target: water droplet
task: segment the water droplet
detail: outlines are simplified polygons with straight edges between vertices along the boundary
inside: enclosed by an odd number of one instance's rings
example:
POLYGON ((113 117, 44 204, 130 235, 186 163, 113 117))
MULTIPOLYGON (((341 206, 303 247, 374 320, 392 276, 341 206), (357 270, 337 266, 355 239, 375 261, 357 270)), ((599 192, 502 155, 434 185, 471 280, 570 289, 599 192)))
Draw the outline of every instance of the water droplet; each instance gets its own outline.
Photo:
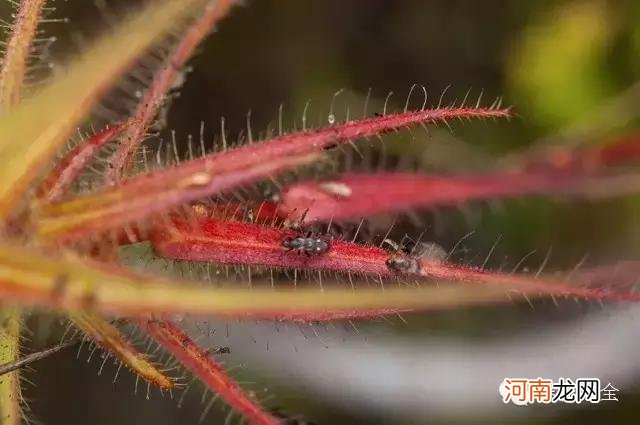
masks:
POLYGON ((333 114, 329 114, 328 116, 328 120, 329 124, 334 124, 335 122, 335 115, 333 114))

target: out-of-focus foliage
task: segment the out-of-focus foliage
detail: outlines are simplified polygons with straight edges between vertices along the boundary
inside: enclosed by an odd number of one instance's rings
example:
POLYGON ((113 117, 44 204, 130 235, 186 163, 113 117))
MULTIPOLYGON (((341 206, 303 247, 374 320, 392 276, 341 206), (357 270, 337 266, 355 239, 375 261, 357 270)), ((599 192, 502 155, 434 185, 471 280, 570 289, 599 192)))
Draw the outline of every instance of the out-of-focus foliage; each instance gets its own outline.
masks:
POLYGON ((559 3, 535 19, 534 23, 524 30, 515 44, 508 69, 513 95, 526 109, 522 108, 521 113, 530 116, 535 116, 538 122, 548 128, 555 128, 568 123, 599 105, 615 92, 609 79, 610 67, 602 66, 609 61, 618 27, 618 17, 614 10, 610 10, 605 2, 596 1, 588 2, 559 3))

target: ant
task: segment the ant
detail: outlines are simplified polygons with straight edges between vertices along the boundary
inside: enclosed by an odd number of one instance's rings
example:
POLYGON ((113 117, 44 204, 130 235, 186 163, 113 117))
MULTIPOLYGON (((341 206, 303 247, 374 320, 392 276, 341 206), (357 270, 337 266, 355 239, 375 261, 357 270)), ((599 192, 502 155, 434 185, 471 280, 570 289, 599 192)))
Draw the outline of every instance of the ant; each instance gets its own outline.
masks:
POLYGON ((282 242, 282 246, 288 250, 288 251, 295 250, 299 253, 304 253, 308 256, 325 254, 330 248, 330 244, 326 239, 312 236, 310 231, 306 236, 290 237, 285 238, 282 242))

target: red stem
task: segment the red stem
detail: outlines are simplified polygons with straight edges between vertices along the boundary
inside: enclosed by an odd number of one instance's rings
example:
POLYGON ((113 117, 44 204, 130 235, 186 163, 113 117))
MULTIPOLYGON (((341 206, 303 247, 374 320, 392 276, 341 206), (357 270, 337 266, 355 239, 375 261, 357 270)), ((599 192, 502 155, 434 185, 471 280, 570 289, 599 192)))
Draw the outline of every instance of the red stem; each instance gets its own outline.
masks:
POLYGON ((245 166, 260 161, 267 161, 292 155, 302 155, 315 152, 342 143, 373 136, 386 132, 399 129, 421 123, 431 123, 455 119, 470 118, 510 118, 510 111, 506 109, 476 108, 441 108, 402 113, 351 121, 345 123, 313 130, 302 131, 281 136, 258 143, 251 144, 204 158, 200 161, 206 161, 214 168, 224 166, 228 167, 245 166))
POLYGON ((137 322, 150 336, 170 353, 213 391, 218 394, 235 410, 241 414, 250 423, 256 425, 279 425, 282 421, 276 418, 266 411, 229 376, 224 371, 220 365, 211 357, 209 353, 196 344, 191 338, 172 322, 164 320, 141 320, 137 322))
POLYGON ((538 294, 544 296, 555 296, 582 297, 593 300, 633 300, 639 298, 638 294, 628 291, 619 291, 608 289, 603 286, 596 288, 589 287, 589 275, 584 273, 585 279, 574 278, 574 285, 561 279, 540 278, 531 276, 514 274, 490 272, 478 267, 466 267, 438 261, 423 260, 418 263, 418 272, 421 276, 438 281, 443 280, 451 282, 487 284, 513 285, 513 290, 521 290, 529 294, 538 294), (575 283, 582 285, 578 287, 575 283))
POLYGON ((636 162, 640 159, 640 136, 637 135, 617 140, 614 142, 598 149, 589 150, 590 156, 592 158, 590 162, 600 164, 605 166, 609 166, 625 164, 636 162))
POLYGON ((234 0, 212 0, 208 5, 199 19, 191 25, 185 34, 169 55, 162 70, 156 75, 148 90, 140 102, 137 109, 132 118, 132 124, 127 130, 122 139, 122 143, 118 148, 113 157, 107 179, 111 182, 117 180, 124 169, 129 158, 143 140, 149 127, 163 102, 166 95, 171 89, 185 64, 193 54, 196 48, 208 34, 217 21, 224 17, 233 4, 234 0))
POLYGON ((615 166, 629 165, 637 162, 640 158, 640 136, 634 135, 617 139, 602 146, 583 146, 575 148, 560 147, 547 149, 541 152, 527 155, 523 160, 525 169, 532 171, 545 171, 552 170, 556 171, 575 172, 588 171, 592 172, 615 166))
POLYGON ((303 182, 292 185, 282 192, 278 210, 280 214, 294 220, 302 220, 306 222, 355 219, 375 214, 396 212, 418 207, 455 204, 480 199, 492 199, 533 195, 556 195, 573 196, 582 195, 615 196, 621 193, 638 192, 640 188, 637 177, 578 172, 537 171, 533 172, 500 172, 482 175, 442 177, 407 173, 345 174, 333 180, 324 182, 303 182))
POLYGON ((57 165, 48 175, 38 188, 37 194, 38 198, 50 202, 54 202, 60 200, 69 189, 86 167, 89 162, 93 160, 96 152, 109 142, 113 140, 116 135, 125 128, 125 124, 117 124, 111 127, 108 127, 98 132, 69 151, 57 165))
POLYGON ((374 246, 364 246, 340 240, 328 240, 329 250, 321 255, 308 255, 287 249, 283 244, 285 240, 306 235, 296 231, 212 218, 197 218, 190 220, 175 217, 171 223, 161 222, 150 231, 150 239, 157 253, 166 258, 193 261, 213 262, 224 264, 239 264, 277 267, 328 270, 378 276, 390 277, 395 274, 385 265, 390 253, 382 249, 374 246))
POLYGON ((38 231, 44 237, 63 239, 78 239, 107 230, 118 229, 154 214, 170 210, 174 207, 199 199, 226 191, 276 174, 293 167, 308 163, 318 157, 306 155, 286 157, 265 162, 256 160, 252 163, 243 167, 236 164, 221 165, 217 168, 212 167, 208 162, 199 160, 184 162, 177 167, 151 172, 125 181, 119 185, 103 189, 95 193, 67 201, 41 206, 38 231))
POLYGON ((228 151, 185 162, 174 168, 146 173, 129 179, 120 185, 105 189, 88 196, 45 208, 41 213, 40 232, 42 236, 63 234, 70 237, 83 237, 88 233, 115 228, 158 212, 166 211, 172 207, 226 191, 278 172, 298 166, 310 160, 308 155, 328 147, 363 137, 367 137, 419 123, 444 121, 456 118, 489 118, 510 117, 510 111, 488 108, 440 108, 440 109, 416 111, 352 121, 344 124, 286 135, 260 143, 247 145, 228 151))
MULTIPOLYGON (((185 162, 171 170, 180 170, 180 175, 204 169, 215 170, 219 175, 226 171, 241 169, 263 163, 293 156, 297 157, 316 152, 339 143, 347 142, 360 138, 370 137, 387 131, 394 130, 420 123, 429 123, 459 118, 489 118, 510 117, 510 110, 499 110, 487 108, 442 108, 438 109, 395 114, 352 121, 342 124, 314 130, 303 131, 282 136, 218 153, 211 154, 195 160, 185 162)), ((159 172, 153 172, 134 177, 127 181, 127 186, 143 189, 156 179, 159 172)))
MULTIPOLYGON (((616 291, 572 285, 560 279, 540 278, 536 276, 491 272, 481 268, 469 267, 423 258, 416 258, 403 253, 390 252, 374 246, 366 246, 344 241, 330 241, 328 252, 310 256, 287 250, 283 245, 283 241, 300 236, 299 232, 211 218, 197 218, 190 220, 175 217, 171 223, 156 226, 150 233, 153 246, 157 253, 166 258, 181 260, 277 267, 311 270, 327 270, 380 277, 409 277, 426 279, 437 282, 460 282, 464 283, 512 285, 513 289, 529 294, 548 296, 577 296, 589 299, 632 300, 638 297, 627 291, 616 291)), ((323 320, 328 317, 341 318, 356 317, 354 311, 312 311, 296 311, 282 315, 277 312, 269 312, 267 316, 284 319, 323 320)), ((390 313, 392 308, 386 312, 358 310, 357 315, 368 316, 390 313)))

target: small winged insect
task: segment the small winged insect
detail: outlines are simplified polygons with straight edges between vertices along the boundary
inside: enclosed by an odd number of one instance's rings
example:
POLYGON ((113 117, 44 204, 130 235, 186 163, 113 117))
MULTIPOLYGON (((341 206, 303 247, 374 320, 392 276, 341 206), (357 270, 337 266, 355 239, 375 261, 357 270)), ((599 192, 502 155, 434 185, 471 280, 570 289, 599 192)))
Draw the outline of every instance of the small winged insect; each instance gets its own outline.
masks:
POLYGON ((299 253, 304 253, 309 256, 316 255, 320 255, 325 253, 329 250, 330 246, 329 242, 326 239, 314 236, 310 232, 306 236, 290 237, 285 238, 281 245, 289 251, 295 250, 299 253))
POLYGON ((411 241, 404 244, 402 251, 412 256, 422 259, 437 262, 444 261, 448 256, 447 251, 441 246, 433 242, 421 242, 415 243, 411 241))
POLYGON ((404 237, 399 244, 390 239, 386 239, 383 241, 383 245, 387 245, 397 253, 403 253, 416 258, 434 261, 444 261, 448 256, 446 250, 441 246, 433 242, 415 242, 409 238, 404 237), (405 239, 409 239, 406 242, 405 239))
POLYGON ((387 258, 386 263, 387 267, 394 272, 412 274, 416 274, 420 271, 420 266, 418 260, 414 257, 407 255, 403 253, 396 253, 391 255, 387 258))
POLYGON ((436 262, 440 262, 447 258, 447 252, 439 245, 431 242, 422 242, 416 243, 410 239, 406 243, 403 239, 399 244, 389 239, 384 239, 384 244, 389 245, 395 252, 389 256, 386 262, 387 266, 392 270, 399 273, 418 273, 420 269, 420 260, 424 260, 436 262))
POLYGON ((214 354, 212 355, 223 354, 227 354, 231 353, 231 351, 230 347, 226 346, 219 346, 208 350, 207 351, 208 354, 214 354))

